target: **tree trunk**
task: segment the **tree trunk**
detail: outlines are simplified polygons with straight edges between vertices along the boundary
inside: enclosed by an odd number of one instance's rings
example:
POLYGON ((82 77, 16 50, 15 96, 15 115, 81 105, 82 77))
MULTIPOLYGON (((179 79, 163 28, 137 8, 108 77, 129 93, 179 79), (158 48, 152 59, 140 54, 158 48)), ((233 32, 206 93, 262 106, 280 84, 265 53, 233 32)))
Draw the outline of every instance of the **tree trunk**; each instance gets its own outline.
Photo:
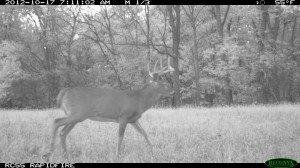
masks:
MULTIPOLYGON (((280 17, 279 17, 282 13, 281 9, 279 8, 277 8, 276 15, 277 17, 274 18, 275 21, 272 27, 271 28, 271 33, 273 41, 275 42, 278 36, 278 32, 280 27, 280 17)), ((270 24, 270 18, 268 23, 270 24)))
POLYGON ((193 26, 193 36, 194 50, 194 54, 193 52, 194 58, 194 66, 195 76, 196 92, 196 105, 199 105, 200 103, 200 88, 199 77, 200 79, 199 74, 200 74, 199 71, 199 64, 198 53, 198 49, 197 36, 195 24, 193 26))
POLYGON ((196 27, 197 16, 195 13, 195 5, 189 5, 187 10, 183 6, 183 9, 188 17, 190 21, 191 26, 193 30, 193 48, 191 49, 193 57, 194 67, 194 78, 196 87, 195 104, 198 105, 200 104, 200 88, 199 77, 200 79, 199 72, 199 66, 198 49, 197 32, 197 25, 196 27))
POLYGON ((167 9, 169 14, 170 20, 169 20, 171 28, 172 28, 172 35, 173 45, 172 49, 173 49, 174 56, 172 60, 173 68, 175 69, 173 77, 174 82, 173 85, 175 93, 175 102, 174 106, 177 107, 180 105, 180 99, 179 80, 179 72, 178 63, 179 53, 180 35, 180 6, 178 5, 167 6, 167 9), (175 12, 175 17, 173 14, 173 8, 175 12))
POLYGON ((264 5, 260 6, 261 9, 260 10, 262 13, 262 19, 260 27, 260 38, 258 39, 259 41, 259 51, 263 51, 264 46, 263 41, 265 38, 266 31, 267 25, 269 19, 269 15, 268 11, 269 5, 264 5))
MULTIPOLYGON (((215 5, 215 15, 217 22, 218 33, 221 39, 222 42, 223 40, 223 36, 224 36, 223 32, 224 24, 225 23, 227 14, 229 9, 229 5, 228 7, 225 15, 223 20, 222 22, 221 16, 220 5, 215 5)), ((230 84, 231 83, 230 79, 230 75, 228 72, 224 78, 225 86, 225 91, 226 103, 227 105, 231 105, 233 103, 233 99, 232 90, 230 84)))
MULTIPOLYGON (((150 45, 150 21, 149 16, 150 10, 149 12, 149 7, 147 4, 145 7, 146 25, 147 23, 147 36, 146 34, 147 38, 147 61, 151 62, 150 61, 150 53, 151 55, 150 50, 151 52, 150 45)), ((147 79, 146 75, 145 75, 143 79, 145 85, 147 83, 147 79)), ((144 73, 146 74, 148 73, 144 73)))
POLYGON ((293 16, 293 26, 292 33, 290 41, 290 47, 292 47, 293 49, 294 45, 295 37, 297 36, 295 36, 297 24, 297 16, 295 16, 297 15, 293 16))
POLYGON ((215 5, 215 11, 217 23, 218 27, 217 26, 218 30, 218 33, 221 39, 223 40, 223 27, 221 19, 221 16, 220 5, 215 5))

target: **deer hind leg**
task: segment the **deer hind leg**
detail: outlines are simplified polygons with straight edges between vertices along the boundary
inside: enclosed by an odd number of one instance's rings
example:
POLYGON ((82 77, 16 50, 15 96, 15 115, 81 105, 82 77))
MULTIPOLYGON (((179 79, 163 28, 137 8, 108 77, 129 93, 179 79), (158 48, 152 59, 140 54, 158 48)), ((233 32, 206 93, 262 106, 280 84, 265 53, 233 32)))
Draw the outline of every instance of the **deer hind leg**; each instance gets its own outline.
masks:
POLYGON ((46 159, 47 163, 48 162, 50 157, 54 150, 54 146, 57 133, 58 128, 64 125, 73 124, 71 123, 76 123, 83 120, 83 119, 72 118, 66 117, 62 117, 64 118, 58 118, 54 120, 54 124, 52 136, 50 147, 50 152, 42 156, 46 159))
POLYGON ((61 143, 63 150, 65 157, 67 153, 66 144, 66 138, 67 136, 74 127, 76 124, 77 123, 73 123, 71 124, 65 125, 60 134, 61 143))
POLYGON ((50 145, 50 149, 49 153, 48 153, 42 156, 46 159, 47 163, 48 162, 50 157, 54 150, 54 146, 57 132, 58 128, 63 125, 58 124, 63 122, 62 121, 66 120, 66 118, 58 118, 54 120, 54 125, 53 129, 51 142, 50 145))
POLYGON ((68 118, 59 118, 54 120, 54 125, 53 129, 52 138, 50 146, 50 152, 51 154, 54 150, 54 146, 57 133, 58 128, 63 125, 64 125, 64 121, 68 118))

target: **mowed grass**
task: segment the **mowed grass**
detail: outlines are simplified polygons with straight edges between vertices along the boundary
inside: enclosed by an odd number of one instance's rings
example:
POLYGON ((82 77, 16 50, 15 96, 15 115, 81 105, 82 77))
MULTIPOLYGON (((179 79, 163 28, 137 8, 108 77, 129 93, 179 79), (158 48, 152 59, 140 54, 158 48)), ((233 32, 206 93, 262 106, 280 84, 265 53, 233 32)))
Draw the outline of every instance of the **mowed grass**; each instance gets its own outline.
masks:
MULTIPOLYGON (((69 157, 64 159, 58 135, 54 152, 50 162, 67 162, 71 163, 78 162, 213 162, 254 162, 263 163, 268 159, 281 157, 286 158, 291 158, 299 162, 300 158, 300 105, 286 105, 221 107, 209 108, 148 109, 139 121, 148 134, 150 140, 154 146, 152 156, 149 147, 144 139, 140 134, 136 132, 130 124, 127 127, 122 145, 121 155, 119 158, 115 157, 117 141, 118 124, 114 123, 86 120, 76 125, 67 138, 67 145, 69 152, 69 157)), ((62 110, 44 110, 40 111, 28 110, 0 110, 0 162, 45 162, 41 156, 48 152, 51 136, 53 119, 64 116, 62 110)))

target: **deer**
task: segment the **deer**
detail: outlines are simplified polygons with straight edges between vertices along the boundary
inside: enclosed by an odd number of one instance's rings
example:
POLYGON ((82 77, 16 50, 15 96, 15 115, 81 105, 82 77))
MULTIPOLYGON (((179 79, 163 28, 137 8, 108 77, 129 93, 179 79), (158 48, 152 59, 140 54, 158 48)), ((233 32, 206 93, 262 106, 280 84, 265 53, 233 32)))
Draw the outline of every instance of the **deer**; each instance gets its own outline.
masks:
POLYGON ((154 69, 151 73, 150 66, 151 61, 147 64, 150 80, 142 89, 134 90, 122 90, 110 88, 82 87, 65 88, 60 91, 57 97, 57 106, 65 112, 66 116, 54 120, 53 127, 52 137, 50 145, 50 151, 42 157, 48 161, 54 151, 55 141, 59 127, 63 127, 60 133, 61 146, 65 157, 67 153, 66 142, 67 136, 77 123, 81 122, 87 119, 103 122, 114 122, 119 124, 118 135, 118 141, 116 155, 119 156, 126 127, 129 124, 139 133, 143 136, 150 148, 152 154, 152 145, 149 140, 147 134, 138 121, 144 113, 156 103, 160 97, 165 97, 170 96, 173 92, 168 85, 168 83, 162 79, 162 75, 174 71, 174 68, 172 68, 168 58, 168 64, 166 67, 162 67, 162 58, 160 64, 160 70, 156 70, 158 60, 155 63, 154 69))

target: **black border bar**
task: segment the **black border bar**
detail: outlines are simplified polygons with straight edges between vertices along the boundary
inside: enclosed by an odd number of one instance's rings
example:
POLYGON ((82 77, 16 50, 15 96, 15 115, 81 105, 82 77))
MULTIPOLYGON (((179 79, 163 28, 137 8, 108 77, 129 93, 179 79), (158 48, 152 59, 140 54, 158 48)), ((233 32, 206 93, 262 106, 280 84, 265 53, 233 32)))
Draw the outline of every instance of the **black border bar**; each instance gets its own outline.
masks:
POLYGON ((297 5, 297 0, 220 0, 166 0, 0 0, 0 5, 285 5, 283 4, 288 5, 292 4, 293 5, 297 5))
MULTIPOLYGON (((113 164, 105 163, 0 163, 0 168, 81 168, 92 167, 96 167, 98 168, 103 166, 108 167, 113 166, 111 167, 118 166, 134 168, 136 167, 139 168, 143 165, 139 164, 129 163, 111 163, 113 164)), ((218 167, 227 167, 227 166, 231 168, 240 168, 248 166, 258 168, 267 168, 267 166, 263 163, 151 163, 142 163, 145 164, 149 164, 149 166, 151 166, 155 165, 156 168, 165 168, 171 166, 178 166, 187 168, 192 167, 194 168, 205 167, 213 168, 218 167)))

